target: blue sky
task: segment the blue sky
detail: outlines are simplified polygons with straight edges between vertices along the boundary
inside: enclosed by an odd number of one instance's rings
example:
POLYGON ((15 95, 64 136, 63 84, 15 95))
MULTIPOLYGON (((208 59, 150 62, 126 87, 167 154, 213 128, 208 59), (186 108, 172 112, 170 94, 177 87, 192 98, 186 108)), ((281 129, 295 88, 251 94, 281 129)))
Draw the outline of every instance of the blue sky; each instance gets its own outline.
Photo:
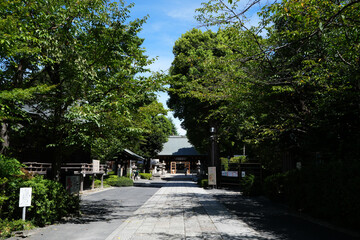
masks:
MULTIPOLYGON (((143 46, 146 50, 146 54, 151 58, 157 57, 157 61, 149 67, 153 71, 157 71, 161 70, 165 71, 169 69, 173 60, 173 55, 172 50, 176 40, 181 37, 182 34, 198 26, 198 23, 194 20, 195 13, 195 9, 201 7, 202 0, 130 0, 126 2, 128 3, 132 2, 136 4, 131 10, 131 19, 140 18, 149 15, 147 22, 143 25, 143 29, 139 34, 140 37, 145 39, 143 46)), ((180 127, 180 121, 174 118, 170 111, 169 116, 173 118, 179 134, 181 135, 185 135, 186 131, 180 127)), ((167 93, 159 93, 159 101, 161 101, 167 109, 166 102, 168 98, 167 93)))
MULTIPOLYGON (((143 25, 143 29, 139 34, 140 37, 145 39, 143 46, 146 50, 146 54, 151 58, 157 58, 156 62, 149 67, 153 71, 157 71, 161 70, 165 71, 169 69, 173 60, 172 50, 176 40, 181 37, 181 35, 190 30, 199 26, 194 17, 196 15, 195 10, 200 7, 202 2, 207 2, 207 0, 127 0, 126 3, 135 3, 135 6, 131 10, 130 14, 132 19, 140 18, 149 15, 147 22, 143 25)), ((180 127, 180 121, 174 118, 171 112, 168 115, 172 117, 180 135, 185 135, 186 131, 180 127)), ((159 93, 159 101, 161 101, 167 109, 166 102, 168 98, 167 93, 159 93)), ((258 18, 255 12, 250 13, 254 16, 249 24, 258 22, 258 18)), ((269 0, 261 0, 263 4, 269 0)), ((244 4, 250 2, 245 0, 244 4)))

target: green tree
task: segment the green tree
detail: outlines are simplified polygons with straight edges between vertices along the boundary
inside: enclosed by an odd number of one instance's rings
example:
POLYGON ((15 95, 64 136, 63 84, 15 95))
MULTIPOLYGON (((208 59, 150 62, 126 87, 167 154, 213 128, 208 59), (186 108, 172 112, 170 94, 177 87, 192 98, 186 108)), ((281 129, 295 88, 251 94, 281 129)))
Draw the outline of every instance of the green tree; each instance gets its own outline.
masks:
MULTIPOLYGON (((104 0, 87 1, 61 1, 3 1, 0 6, 1 24, 0 50, 1 58, 1 91, 12 91, 16 88, 37 93, 21 102, 13 98, 13 105, 4 104, 12 112, 15 105, 19 111, 27 107, 26 115, 31 117, 30 123, 23 128, 13 124, 18 135, 40 140, 42 148, 51 155, 54 165, 53 169, 58 169, 66 155, 71 155, 71 149, 77 145, 89 148, 109 144, 116 140, 116 145, 120 148, 125 147, 125 140, 134 136, 138 137, 144 132, 133 124, 133 119, 139 105, 139 99, 143 99, 146 93, 157 89, 158 85, 152 78, 135 77, 136 73, 146 72, 145 66, 152 62, 147 59, 141 46, 143 40, 137 36, 145 19, 129 20, 129 12, 132 5, 126 7, 122 0, 119 4, 104 0), (46 93, 32 90, 40 87, 48 89, 46 93)), ((27 142, 29 148, 34 144, 27 142)))
POLYGON ((145 131, 138 147, 139 152, 143 157, 148 158, 155 158, 162 149, 165 142, 166 143, 168 139, 168 136, 175 134, 177 132, 174 132, 175 127, 172 121, 165 116, 167 112, 161 103, 157 102, 155 98, 153 98, 153 102, 139 109, 140 115, 138 116, 142 119, 141 124, 144 124, 142 128, 146 130, 145 131))
MULTIPOLYGON (((358 137, 360 123, 358 118, 359 112, 359 67, 356 53, 359 49, 358 43, 359 37, 359 25, 355 17, 359 12, 359 1, 283 1, 282 3, 270 6, 264 15, 266 20, 275 24, 269 29, 269 41, 272 48, 276 50, 272 56, 272 60, 277 69, 276 75, 269 75, 283 84, 270 90, 281 105, 281 109, 283 117, 282 124, 283 134, 287 134, 289 139, 297 149, 297 155, 303 155, 301 159, 307 158, 301 153, 320 152, 328 159, 345 160, 358 159, 359 153, 358 148, 359 144, 358 137)), ((281 119, 273 117, 279 124, 281 119)))
POLYGON ((184 34, 181 38, 176 41, 173 51, 175 57, 170 70, 171 80, 171 85, 169 91, 170 98, 167 104, 174 111, 174 115, 182 120, 183 120, 182 126, 188 130, 187 135, 189 139, 195 146, 203 151, 207 150, 208 129, 211 127, 209 121, 216 122, 212 119, 210 119, 211 109, 217 109, 208 102, 202 102, 199 98, 202 94, 196 90, 202 88, 202 83, 200 80, 200 76, 204 73, 205 63, 207 59, 215 58, 215 57, 210 47, 214 44, 214 39, 216 34, 210 31, 202 32, 199 30, 193 29, 193 30, 184 34))
MULTIPOLYGON (((270 5, 261 12, 262 19, 258 27, 246 27, 246 13, 251 8, 239 9, 240 1, 229 1, 213 0, 203 4, 199 11, 198 19, 204 26, 220 26, 218 32, 214 34, 216 41, 207 41, 206 49, 210 52, 221 51, 225 54, 213 58, 209 55, 203 58, 196 55, 196 50, 184 50, 189 55, 181 55, 176 52, 178 45, 174 47, 175 58, 174 65, 185 66, 184 71, 174 71, 177 87, 185 97, 171 98, 170 103, 181 111, 200 122, 206 122, 196 113, 191 113, 186 108, 185 99, 212 105, 211 115, 221 119, 220 130, 223 134, 235 136, 228 143, 226 148, 246 142, 255 150, 253 155, 259 159, 267 159, 268 165, 279 166, 280 154, 290 152, 296 160, 311 161, 315 160, 315 152, 321 152, 329 159, 356 159, 359 155, 358 147, 359 119, 359 89, 358 58, 356 53, 358 49, 358 24, 356 19, 359 1, 285 1, 270 5), (261 37, 260 33, 265 30, 267 37, 261 37), (181 63, 178 59, 184 59, 181 63)), ((189 136, 199 130, 191 131, 191 126, 187 129, 189 136)), ((259 1, 252 1, 248 6, 253 6, 259 1)))
POLYGON ((256 76, 258 67, 255 60, 247 57, 258 54, 256 46, 251 39, 251 33, 239 31, 235 26, 219 30, 215 33, 209 31, 204 33, 199 30, 193 30, 183 35, 176 43, 174 49, 175 58, 170 73, 172 77, 169 105, 175 111, 175 115, 183 120, 184 127, 188 130, 187 134, 190 140, 196 147, 204 152, 208 151, 210 135, 209 130, 211 126, 217 127, 217 135, 220 146, 220 151, 224 151, 225 156, 237 154, 244 145, 243 133, 247 120, 245 114, 249 109, 251 95, 258 96, 249 90, 257 81, 256 76), (239 55, 243 58, 238 59, 239 55))

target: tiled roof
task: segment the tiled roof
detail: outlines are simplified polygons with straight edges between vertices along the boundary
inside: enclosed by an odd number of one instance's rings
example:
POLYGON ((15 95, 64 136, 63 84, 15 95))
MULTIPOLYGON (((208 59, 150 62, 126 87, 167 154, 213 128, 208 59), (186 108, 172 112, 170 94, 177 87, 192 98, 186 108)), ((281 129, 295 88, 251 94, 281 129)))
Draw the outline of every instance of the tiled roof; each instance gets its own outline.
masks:
POLYGON ((168 142, 164 144, 163 150, 157 155, 162 156, 196 156, 201 155, 194 147, 193 145, 189 143, 188 139, 184 136, 171 136, 168 138, 168 142))
POLYGON ((124 149, 123 154, 124 154, 129 157, 133 158, 135 160, 145 160, 143 157, 138 155, 131 151, 127 149, 124 149))

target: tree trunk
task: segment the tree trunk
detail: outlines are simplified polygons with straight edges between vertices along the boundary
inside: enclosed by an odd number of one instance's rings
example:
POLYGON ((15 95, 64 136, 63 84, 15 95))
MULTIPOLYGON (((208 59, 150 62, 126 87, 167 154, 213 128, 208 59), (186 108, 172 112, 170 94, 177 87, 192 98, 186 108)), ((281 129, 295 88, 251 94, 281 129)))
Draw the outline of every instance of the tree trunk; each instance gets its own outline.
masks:
POLYGON ((1 134, 2 144, 0 152, 0 154, 4 154, 6 150, 9 146, 9 138, 7 128, 8 130, 8 124, 5 123, 1 123, 1 134))
POLYGON ((60 73, 60 64, 55 64, 52 66, 48 66, 47 71, 51 79, 51 82, 55 85, 57 85, 56 89, 55 98, 53 101, 55 103, 54 107, 54 111, 52 131, 52 141, 55 146, 53 150, 52 169, 53 179, 59 181, 61 172, 61 167, 63 160, 63 146, 62 148, 63 140, 63 133, 59 130, 59 126, 61 126, 64 114, 63 108, 62 104, 63 96, 60 73))

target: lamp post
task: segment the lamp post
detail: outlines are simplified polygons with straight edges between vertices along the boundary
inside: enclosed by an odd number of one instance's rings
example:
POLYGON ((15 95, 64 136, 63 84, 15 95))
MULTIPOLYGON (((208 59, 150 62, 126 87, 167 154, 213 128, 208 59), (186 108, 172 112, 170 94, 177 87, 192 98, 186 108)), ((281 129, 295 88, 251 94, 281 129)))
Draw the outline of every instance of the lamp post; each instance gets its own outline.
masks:
POLYGON ((215 139, 216 141, 215 136, 216 131, 215 127, 211 127, 210 129, 211 137, 210 136, 211 140, 211 165, 212 167, 215 166, 215 139))
POLYGON ((211 137, 211 160, 210 167, 208 167, 208 184, 214 186, 218 185, 218 180, 217 176, 219 176, 217 172, 216 161, 216 131, 215 127, 211 127, 210 129, 211 137))

